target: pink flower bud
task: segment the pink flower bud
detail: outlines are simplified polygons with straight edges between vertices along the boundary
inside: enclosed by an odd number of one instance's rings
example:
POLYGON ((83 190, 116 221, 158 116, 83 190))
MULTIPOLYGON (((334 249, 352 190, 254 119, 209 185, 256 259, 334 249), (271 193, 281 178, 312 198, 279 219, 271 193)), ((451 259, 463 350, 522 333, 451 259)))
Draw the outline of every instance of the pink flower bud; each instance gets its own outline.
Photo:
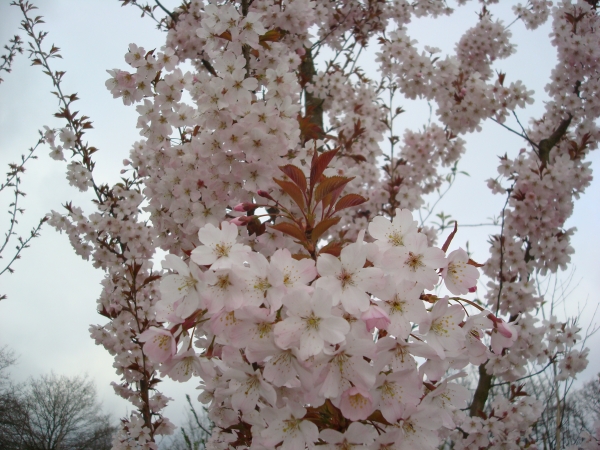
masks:
POLYGON ((297 55, 302 56, 303 56, 307 53, 306 52, 304 48, 298 48, 296 51, 297 55))
POLYGON ((361 314, 361 318, 366 324, 368 331, 371 332, 375 327, 379 329, 386 329, 391 322, 388 315, 384 310, 377 306, 371 304, 367 310, 361 314))
POLYGON ((233 224, 237 226, 244 226, 250 222, 256 217, 254 216, 240 216, 230 220, 229 223, 233 224))
POLYGON ((274 200, 267 191, 262 190, 258 190, 257 193, 260 197, 266 198, 270 200, 274 200))
POLYGON ((477 291, 477 286, 472 286, 474 287, 471 287, 468 289, 469 293, 473 293, 477 291))
POLYGON ((492 314, 488 314, 487 318, 491 320, 494 324, 494 328, 503 336, 510 339, 513 335, 513 330, 511 325, 506 323, 503 319, 497 317, 492 314))
POLYGON ((241 212, 246 212, 256 208, 257 206, 256 204, 247 202, 244 202, 237 205, 233 208, 234 211, 241 212))
POLYGON ((513 332, 509 324, 506 323, 502 321, 496 324, 499 333, 503 336, 507 338, 512 338, 513 334, 513 332))
POLYGON ((242 218, 245 216, 240 216, 242 217, 237 217, 233 219, 232 219, 228 222, 237 226, 244 226, 245 224, 242 218))

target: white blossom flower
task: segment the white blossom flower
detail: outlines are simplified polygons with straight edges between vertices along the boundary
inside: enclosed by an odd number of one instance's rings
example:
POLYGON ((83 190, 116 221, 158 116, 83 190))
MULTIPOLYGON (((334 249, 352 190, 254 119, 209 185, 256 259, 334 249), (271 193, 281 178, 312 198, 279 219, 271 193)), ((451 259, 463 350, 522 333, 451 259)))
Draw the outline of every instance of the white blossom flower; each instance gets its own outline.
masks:
POLYGON ((441 275, 444 280, 446 286, 451 293, 455 295, 463 295, 469 293, 469 289, 475 287, 480 274, 475 266, 468 264, 469 258, 467 252, 461 248, 450 253, 447 258, 448 266, 441 269, 441 275))
POLYGON ((178 257, 174 255, 166 255, 165 259, 162 263, 163 268, 175 270, 177 273, 164 276, 160 284, 160 290, 163 298, 175 301, 181 300, 174 312, 182 318, 186 318, 201 307, 201 298, 200 293, 204 287, 203 275, 199 267, 192 262, 188 265, 178 257))
POLYGON ((317 426, 309 420, 303 420, 306 414, 306 409, 299 404, 291 401, 287 401, 285 406, 279 409, 271 408, 264 408, 261 412, 264 416, 268 427, 260 432, 263 439, 263 444, 269 447, 274 447, 281 442, 280 450, 303 450, 308 447, 309 449, 314 448, 314 444, 319 440, 319 432, 317 426))
POLYGON ((427 241, 427 237, 421 233, 407 235, 404 241, 404 246, 400 247, 393 247, 386 251, 377 263, 377 265, 399 280, 406 280, 420 283, 426 289, 433 289, 439 278, 435 270, 446 266, 446 259, 443 251, 437 248, 429 247, 427 241))
POLYGON ((365 444, 367 446, 372 443, 377 435, 377 433, 374 428, 363 424, 359 422, 352 422, 344 434, 332 429, 325 429, 320 432, 319 437, 328 444, 323 447, 327 450, 352 450, 356 448, 364 448, 365 444))
POLYGON ((299 355, 302 360, 318 354, 323 350, 325 342, 332 344, 337 344, 344 341, 346 334, 350 331, 350 326, 346 320, 331 314, 331 297, 327 292, 321 289, 316 289, 312 297, 304 291, 297 291, 291 294, 285 301, 288 317, 275 325, 274 331, 276 344, 285 350, 296 345, 299 349, 299 355))
POLYGON ((400 247, 405 245, 404 240, 408 235, 417 233, 418 227, 417 222, 413 220, 412 213, 406 209, 396 209, 396 214, 392 221, 382 216, 377 216, 370 222, 368 230, 370 235, 376 240, 375 242, 382 252, 394 247, 400 247))
POLYGON ((459 326, 463 319, 465 312, 461 305, 455 304, 449 306, 447 298, 442 298, 437 301, 433 307, 431 312, 419 328, 419 333, 425 335, 426 341, 437 353, 442 360, 445 356, 445 351, 455 352, 461 349, 465 343, 465 337, 464 330, 459 326))
POLYGON ((236 243, 238 232, 238 228, 234 225, 226 221, 222 221, 220 229, 209 223, 199 230, 198 235, 200 242, 204 244, 194 249, 191 254, 192 261, 199 265, 210 265, 213 270, 228 268, 235 264, 242 265, 247 254, 251 249, 247 246, 236 243))
POLYGON ((364 268, 367 254, 367 250, 361 241, 347 246, 342 251, 339 259, 329 254, 321 254, 317 260, 317 270, 321 276, 317 281, 316 286, 325 289, 331 294, 334 306, 341 302, 345 309, 351 314, 357 315, 367 310, 370 303, 370 296, 366 293, 379 287, 383 281, 383 273, 379 269, 371 267, 364 268))

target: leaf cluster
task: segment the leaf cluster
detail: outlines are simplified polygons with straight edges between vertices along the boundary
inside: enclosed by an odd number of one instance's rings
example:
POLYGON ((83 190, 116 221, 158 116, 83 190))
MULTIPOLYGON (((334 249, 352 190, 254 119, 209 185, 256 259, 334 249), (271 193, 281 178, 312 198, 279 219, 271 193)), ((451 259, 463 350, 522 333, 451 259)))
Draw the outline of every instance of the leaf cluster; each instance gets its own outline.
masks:
MULTIPOLYGON (((308 179, 300 167, 290 164, 278 167, 287 179, 274 179, 283 193, 290 197, 292 201, 300 211, 302 217, 296 217, 293 213, 277 204, 278 209, 283 212, 282 216, 287 219, 271 226, 271 228, 295 238, 307 251, 312 258, 316 257, 317 245, 319 241, 331 227, 339 223, 341 217, 336 214, 345 209, 361 205, 367 201, 365 197, 352 193, 341 195, 347 184, 352 181, 354 177, 334 176, 325 176, 324 171, 339 152, 339 148, 321 153, 314 152, 311 164, 310 173, 308 179)), ((338 252, 332 247, 321 248, 321 252, 334 253, 338 252)))

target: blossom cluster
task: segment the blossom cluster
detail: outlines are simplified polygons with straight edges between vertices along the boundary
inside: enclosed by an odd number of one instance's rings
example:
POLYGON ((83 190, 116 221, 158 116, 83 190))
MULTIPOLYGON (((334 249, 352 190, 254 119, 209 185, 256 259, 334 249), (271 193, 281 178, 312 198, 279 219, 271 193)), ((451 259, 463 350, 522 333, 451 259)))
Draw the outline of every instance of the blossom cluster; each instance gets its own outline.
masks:
POLYGON ((600 130, 594 121, 598 114, 597 84, 595 80, 600 72, 597 59, 589 56, 596 53, 600 40, 595 31, 599 19, 589 4, 580 2, 575 5, 563 1, 554 9, 553 38, 558 48, 559 60, 547 89, 553 100, 547 102, 544 120, 536 123, 526 134, 534 147, 533 151, 522 150, 516 157, 501 156, 498 170, 500 178, 488 182, 494 193, 506 195, 509 199, 503 215, 503 234, 492 239, 491 255, 483 271, 493 280, 488 283, 487 301, 490 307, 518 319, 516 325, 520 330, 518 343, 512 348, 510 357, 502 364, 496 361, 489 365, 493 373, 501 373, 510 380, 524 375, 529 361, 536 360, 541 364, 551 361, 557 362, 560 353, 560 379, 575 375, 586 367, 586 351, 576 349, 573 341, 556 342, 557 336, 565 336, 562 331, 558 332, 552 323, 542 323, 533 316, 544 300, 536 291, 534 284, 534 274, 545 275, 566 268, 573 250, 569 242, 576 229, 564 227, 566 220, 573 213, 574 201, 589 185, 591 178, 590 163, 584 160, 586 154, 597 146, 600 130))
POLYGON ((416 47, 416 41, 410 39, 404 27, 392 32, 382 46, 382 51, 377 54, 382 73, 392 75, 400 90, 408 98, 423 98, 436 101, 438 107, 436 112, 440 121, 456 134, 480 130, 479 124, 481 120, 491 117, 501 122, 505 121, 511 111, 533 101, 531 97, 533 92, 528 90, 521 82, 514 82, 504 87, 504 76, 499 76, 493 84, 485 83, 491 71, 489 66, 495 58, 507 57, 511 53, 512 49, 507 38, 500 33, 501 40, 495 32, 486 31, 487 28, 503 29, 502 24, 493 24, 486 18, 484 23, 474 28, 458 43, 458 56, 442 58, 436 55, 438 49, 428 48, 420 53, 416 47), (473 32, 479 36, 477 48, 471 48, 473 40, 473 32))
POLYGON ((278 249, 269 259, 239 242, 237 226, 223 221, 219 228, 209 224, 199 230, 200 245, 192 251, 188 262, 169 254, 162 265, 173 272, 161 279, 161 300, 156 304, 157 319, 163 326, 150 328, 138 338, 144 342, 144 352, 160 366, 161 374, 183 382, 197 375, 201 380, 200 400, 208 405, 209 417, 219 429, 209 440, 209 448, 225 448, 233 442, 253 448, 301 448, 322 441, 334 447, 346 443, 387 446, 394 442, 397 449, 429 448, 439 442, 440 429, 451 430, 465 418, 460 409, 466 407, 467 389, 451 381, 462 374, 445 376, 446 371, 484 362, 491 354, 483 340, 484 330, 492 332, 492 348, 497 354, 513 344, 517 333, 485 311, 466 317, 460 297, 423 296, 442 279, 450 292, 456 295, 465 294, 476 285, 479 273, 461 248, 446 256, 442 250, 430 246, 408 210, 398 210, 393 221, 380 216, 374 218, 368 229, 372 242, 366 243, 363 230, 355 242, 345 246, 338 257, 322 252, 315 261, 309 258, 295 259, 287 249, 278 249), (251 437, 240 430, 252 429, 251 437), (418 368, 418 357, 426 361, 418 368), (339 423, 347 424, 338 432, 339 423))
MULTIPOLYGON (((494 193, 507 195, 500 234, 491 237, 491 256, 482 269, 489 279, 486 310, 467 294, 474 293, 479 273, 466 251, 435 248, 436 230, 416 223, 409 211, 423 206, 423 196, 440 188, 446 179, 439 168, 454 167, 465 150, 464 134, 478 130, 485 118, 504 123, 515 110, 532 102, 532 91, 498 71, 497 63, 514 52, 510 31, 484 7, 478 21, 457 43, 455 56, 427 46, 420 51, 405 26, 414 18, 452 14, 446 3, 427 0, 379 2, 289 0, 215 1, 191 0, 172 13, 164 48, 149 50, 132 43, 125 57, 128 70, 112 69, 106 85, 114 97, 137 108, 140 136, 124 163, 124 181, 111 187, 95 183, 91 153, 81 147, 82 130, 72 121, 64 129, 45 131, 53 159, 62 160, 66 150, 73 152, 67 167, 67 180, 81 190, 91 189, 98 198, 98 212, 88 215, 68 202, 66 214, 52 213, 50 223, 67 234, 76 252, 107 272, 97 310, 111 321, 90 328, 93 339, 115 356, 115 367, 122 380, 114 390, 138 409, 122 422, 114 448, 156 448, 155 436, 174 430, 162 413, 169 399, 155 388, 163 375, 182 382, 197 376, 215 428, 210 448, 311 448, 316 442, 329 448, 432 449, 448 437, 456 448, 531 448, 530 432, 541 411, 540 404, 521 391, 472 408, 466 418, 468 391, 457 381, 469 364, 480 365, 480 381, 492 375, 509 382, 521 379, 531 363, 556 364, 558 381, 573 377, 586 366, 587 350, 575 348, 579 330, 573 323, 538 320, 535 315, 543 300, 533 285, 534 274, 554 273, 569 262, 571 229, 563 229, 576 197, 590 184, 591 172, 584 158, 598 144, 598 16, 589 1, 561 2, 553 9, 553 44, 558 47, 559 63, 553 73, 545 115, 523 134, 531 149, 501 159, 498 178, 487 182, 494 193), (435 105, 435 120, 420 130, 395 134, 393 123, 403 110, 386 95, 425 100, 435 105), (370 80, 358 64, 360 50, 378 37, 377 65, 382 80, 370 80), (320 155, 335 155, 317 176, 311 163, 320 155), (152 259, 159 248, 167 252, 162 272, 155 270, 152 259), (323 49, 334 54, 320 66, 314 60, 323 49), (432 294, 442 279, 451 296, 432 294), (390 156, 379 145, 385 136, 391 144, 390 156), (378 163, 384 155, 388 162, 383 178, 378 163), (336 199, 360 199, 339 208, 336 199), (321 224, 319 238, 310 237, 321 224)), ((549 18, 549 1, 533 0, 514 10, 531 29, 549 18)))

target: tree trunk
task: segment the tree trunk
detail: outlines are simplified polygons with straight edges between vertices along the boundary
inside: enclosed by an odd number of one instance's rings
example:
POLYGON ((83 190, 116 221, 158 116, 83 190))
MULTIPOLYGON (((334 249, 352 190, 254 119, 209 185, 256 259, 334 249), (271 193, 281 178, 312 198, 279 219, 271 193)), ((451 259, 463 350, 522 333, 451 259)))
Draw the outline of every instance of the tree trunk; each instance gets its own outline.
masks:
POLYGON ((488 398, 489 392, 491 388, 493 377, 493 375, 488 374, 485 369, 485 365, 483 364, 479 366, 479 379, 477 387, 472 403, 470 407, 470 416, 477 416, 479 412, 484 410, 485 404, 488 398))

